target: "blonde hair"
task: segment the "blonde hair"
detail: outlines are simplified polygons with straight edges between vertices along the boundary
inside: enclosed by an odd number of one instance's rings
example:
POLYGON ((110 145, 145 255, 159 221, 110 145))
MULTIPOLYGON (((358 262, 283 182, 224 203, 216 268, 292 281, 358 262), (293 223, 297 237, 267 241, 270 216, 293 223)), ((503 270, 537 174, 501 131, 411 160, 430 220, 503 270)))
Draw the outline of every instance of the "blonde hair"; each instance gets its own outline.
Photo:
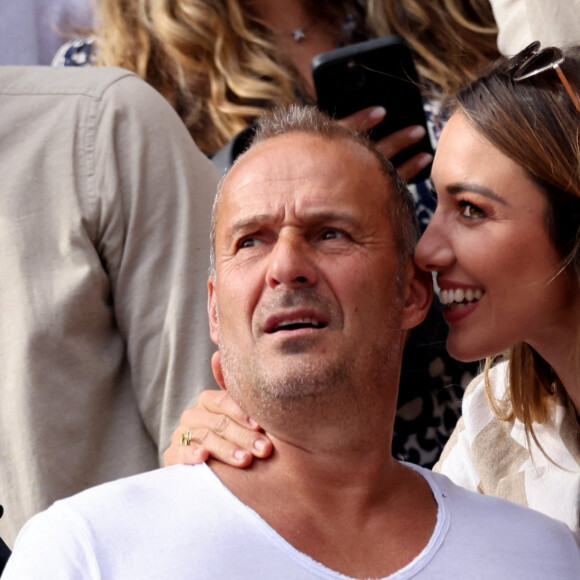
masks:
POLYGON ((294 100, 294 79, 292 74, 276 60, 277 50, 264 34, 258 34, 256 23, 246 16, 236 0, 219 0, 212 2, 196 0, 102 0, 100 11, 101 26, 95 31, 97 46, 97 64, 120 66, 134 71, 156 88, 178 112, 202 151, 209 153, 218 149, 249 124, 251 120, 265 110, 277 104, 288 104, 294 100))
POLYGON ((378 22, 382 15, 383 30, 376 30, 379 35, 394 33, 402 35, 410 45, 413 50, 419 75, 443 94, 448 94, 454 92, 469 80, 475 78, 483 68, 487 67, 491 61, 499 57, 497 46, 497 28, 489 0, 383 0, 369 0, 368 5, 374 10, 372 18, 378 22))
MULTIPOLYGON (((273 34, 237 0, 100 0, 99 5, 99 27, 93 31, 96 41, 96 64, 118 66, 134 71, 156 88, 176 109, 202 151, 209 154, 223 146, 262 112, 297 101, 309 102, 298 75, 274 41, 273 34)), ((354 0, 308 0, 306 7, 322 22, 323 17, 338 29, 348 12, 352 10, 365 21, 360 26, 371 36, 399 33, 407 39, 415 53, 419 73, 432 90, 447 91, 475 75, 480 65, 496 55, 496 30, 488 0, 428 0, 370 0, 366 2, 354 0)))

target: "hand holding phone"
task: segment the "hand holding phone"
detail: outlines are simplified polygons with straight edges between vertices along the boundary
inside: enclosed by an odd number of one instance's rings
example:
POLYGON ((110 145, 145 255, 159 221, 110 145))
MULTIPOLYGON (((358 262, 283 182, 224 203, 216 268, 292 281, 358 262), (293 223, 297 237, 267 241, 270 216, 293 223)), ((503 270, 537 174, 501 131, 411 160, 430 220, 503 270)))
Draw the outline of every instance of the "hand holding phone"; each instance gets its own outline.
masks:
MULTIPOLYGON (((433 154, 427 128, 422 96, 410 49, 404 39, 396 34, 321 53, 312 60, 312 73, 320 109, 339 119, 371 106, 383 106, 387 111, 385 118, 368 132, 375 141, 412 125, 422 125, 426 135, 418 142, 395 155, 391 160, 397 167, 422 152, 433 154)), ((430 165, 409 181, 423 181, 429 177, 430 165)))

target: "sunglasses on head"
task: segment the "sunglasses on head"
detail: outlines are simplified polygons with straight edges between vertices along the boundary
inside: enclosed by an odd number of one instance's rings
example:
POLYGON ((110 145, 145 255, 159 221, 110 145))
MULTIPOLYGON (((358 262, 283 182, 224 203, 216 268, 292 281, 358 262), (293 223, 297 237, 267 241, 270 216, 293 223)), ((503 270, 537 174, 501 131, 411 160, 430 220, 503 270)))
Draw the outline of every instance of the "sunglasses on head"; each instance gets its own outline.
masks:
POLYGON ((513 80, 519 82, 551 70, 555 71, 572 102, 577 111, 580 112, 580 99, 577 92, 572 86, 565 75, 560 66, 564 62, 565 58, 562 51, 556 47, 548 47, 540 50, 540 41, 534 41, 511 59, 508 63, 507 72, 511 73, 513 80))

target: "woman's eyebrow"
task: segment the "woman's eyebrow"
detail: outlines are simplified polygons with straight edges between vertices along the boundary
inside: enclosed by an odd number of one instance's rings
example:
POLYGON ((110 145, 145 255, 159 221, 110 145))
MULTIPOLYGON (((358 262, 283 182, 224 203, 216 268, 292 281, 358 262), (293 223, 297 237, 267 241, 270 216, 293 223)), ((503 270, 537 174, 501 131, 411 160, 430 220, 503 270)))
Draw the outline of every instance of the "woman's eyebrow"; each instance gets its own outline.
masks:
POLYGON ((506 206, 510 206, 510 204, 502 197, 489 188, 478 184, 466 183, 458 183, 447 186, 446 189, 449 194, 454 195, 460 194, 466 192, 472 192, 483 196, 498 202, 506 206))

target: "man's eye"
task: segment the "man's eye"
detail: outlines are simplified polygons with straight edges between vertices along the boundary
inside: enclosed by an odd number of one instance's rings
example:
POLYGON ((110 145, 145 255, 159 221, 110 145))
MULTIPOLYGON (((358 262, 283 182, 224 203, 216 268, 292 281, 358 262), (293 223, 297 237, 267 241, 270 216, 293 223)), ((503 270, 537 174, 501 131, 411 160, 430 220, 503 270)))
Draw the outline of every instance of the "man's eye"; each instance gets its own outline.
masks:
POLYGON ((464 201, 460 201, 459 204, 460 210, 460 214, 464 217, 471 219, 478 218, 482 218, 486 215, 484 211, 476 205, 470 202, 464 201))
POLYGON ((331 229, 322 232, 321 238, 324 240, 328 240, 335 239, 342 237, 345 237, 343 233, 337 230, 331 229))
POLYGON ((238 243, 238 249, 250 248, 262 243, 256 238, 248 237, 250 238, 245 238, 238 243))

